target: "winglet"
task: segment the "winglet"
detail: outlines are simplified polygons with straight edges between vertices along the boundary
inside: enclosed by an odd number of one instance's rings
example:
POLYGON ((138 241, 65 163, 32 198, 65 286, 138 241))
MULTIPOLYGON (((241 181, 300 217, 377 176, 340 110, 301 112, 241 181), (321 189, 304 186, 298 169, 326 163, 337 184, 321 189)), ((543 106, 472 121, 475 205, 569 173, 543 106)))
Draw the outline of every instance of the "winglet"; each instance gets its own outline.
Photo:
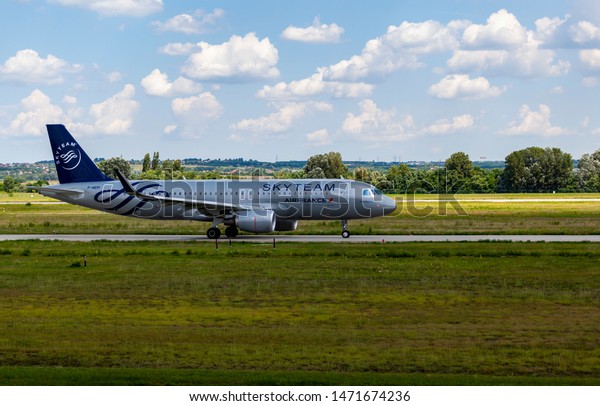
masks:
POLYGON ((133 186, 126 178, 118 168, 115 168, 115 171, 119 180, 123 186, 124 190, 128 195, 137 197, 142 199, 151 200, 158 200, 154 196, 148 195, 137 191, 133 186))
POLYGON ((132 196, 136 196, 136 191, 131 184, 122 173, 118 168, 115 168, 115 171, 119 180, 124 188, 125 192, 130 195, 132 196))

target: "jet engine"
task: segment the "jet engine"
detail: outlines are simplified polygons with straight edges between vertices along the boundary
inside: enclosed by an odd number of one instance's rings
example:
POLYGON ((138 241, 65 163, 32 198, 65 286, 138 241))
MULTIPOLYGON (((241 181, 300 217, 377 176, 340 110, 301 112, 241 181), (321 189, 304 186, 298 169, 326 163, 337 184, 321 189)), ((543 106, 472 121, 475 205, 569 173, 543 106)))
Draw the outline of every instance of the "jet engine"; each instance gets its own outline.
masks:
POLYGON ((235 224, 240 230, 255 233, 269 233, 275 231, 276 222, 275 213, 271 210, 259 210, 261 211, 245 210, 247 211, 238 212, 235 218, 235 224))
POLYGON ((296 230, 298 224, 298 220, 293 220, 281 219, 279 218, 276 220, 275 231, 292 231, 296 230))

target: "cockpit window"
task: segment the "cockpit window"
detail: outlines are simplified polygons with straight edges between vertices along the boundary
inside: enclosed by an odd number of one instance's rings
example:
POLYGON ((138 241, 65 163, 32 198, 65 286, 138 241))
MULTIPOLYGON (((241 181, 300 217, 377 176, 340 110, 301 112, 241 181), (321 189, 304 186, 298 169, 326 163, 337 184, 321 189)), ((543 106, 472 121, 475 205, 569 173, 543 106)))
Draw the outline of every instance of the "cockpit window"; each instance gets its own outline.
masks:
POLYGON ((376 195, 383 195, 383 193, 379 190, 376 188, 372 188, 372 192, 376 195))
POLYGON ((373 198, 374 196, 373 191, 370 189, 364 189, 362 193, 363 197, 368 197, 373 198))

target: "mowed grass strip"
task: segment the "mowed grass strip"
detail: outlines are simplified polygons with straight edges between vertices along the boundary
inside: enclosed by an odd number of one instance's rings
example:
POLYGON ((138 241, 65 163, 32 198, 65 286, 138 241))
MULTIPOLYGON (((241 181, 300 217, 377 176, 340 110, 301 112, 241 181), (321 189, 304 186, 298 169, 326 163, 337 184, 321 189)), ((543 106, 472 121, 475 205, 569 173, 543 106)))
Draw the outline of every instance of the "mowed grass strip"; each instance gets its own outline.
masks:
POLYGON ((34 191, 26 193, 24 192, 17 192, 7 193, 3 191, 0 191, 0 204, 7 202, 13 203, 18 202, 23 203, 32 202, 30 203, 39 202, 57 202, 57 200, 40 194, 34 191))
POLYGON ((241 243, 222 247, 218 253, 211 243, 119 243, 104 241, 89 243, 24 241, 0 243, 0 376, 17 368, 32 372, 32 382, 42 366, 52 375, 55 368, 83 368, 94 376, 106 375, 101 371, 122 370, 157 371, 134 373, 134 383, 178 383, 181 376, 211 376, 225 384, 240 382, 240 376, 262 376, 265 384, 283 382, 333 383, 332 373, 372 382, 377 378, 425 377, 426 383, 445 382, 459 383, 492 382, 499 376, 507 383, 600 383, 600 244, 583 243, 430 243, 329 245, 325 244, 279 244, 276 250, 268 245, 241 243), (175 374, 172 382, 164 376, 167 370, 197 372, 175 374), (87 255, 88 268, 83 268, 82 255, 87 255))
MULTIPOLYGON (((554 234, 598 234, 600 230, 600 202, 581 200, 597 198, 597 194, 574 194, 571 201, 556 200, 553 195, 528 194, 524 195, 491 195, 507 201, 489 202, 490 195, 467 195, 469 201, 461 201, 462 195, 455 195, 456 201, 417 201, 432 195, 395 196, 398 201, 398 209, 392 215, 378 218, 350 221, 350 229, 353 234, 554 234), (543 201, 513 201, 518 198, 538 199, 542 196, 543 201)), ((190 221, 156 221, 115 215, 66 204, 56 205, 34 204, 0 204, 0 233, 13 234, 19 233, 26 234, 80 234, 114 233, 123 234, 175 234, 204 235, 210 224, 190 221)), ((296 234, 339 234, 341 229, 339 221, 301 221, 296 234)), ((557 199, 569 198, 562 194, 557 199)))

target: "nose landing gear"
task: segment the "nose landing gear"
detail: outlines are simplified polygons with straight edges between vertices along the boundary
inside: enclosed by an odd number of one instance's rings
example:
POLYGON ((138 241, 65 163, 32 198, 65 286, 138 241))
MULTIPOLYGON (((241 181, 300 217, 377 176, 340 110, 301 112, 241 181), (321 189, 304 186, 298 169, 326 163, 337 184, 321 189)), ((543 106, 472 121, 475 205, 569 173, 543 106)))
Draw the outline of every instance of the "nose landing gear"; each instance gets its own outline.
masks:
POLYGON ((349 238, 351 234, 347 228, 348 228, 348 221, 344 219, 342 221, 341 219, 342 231, 342 237, 345 238, 349 238))

